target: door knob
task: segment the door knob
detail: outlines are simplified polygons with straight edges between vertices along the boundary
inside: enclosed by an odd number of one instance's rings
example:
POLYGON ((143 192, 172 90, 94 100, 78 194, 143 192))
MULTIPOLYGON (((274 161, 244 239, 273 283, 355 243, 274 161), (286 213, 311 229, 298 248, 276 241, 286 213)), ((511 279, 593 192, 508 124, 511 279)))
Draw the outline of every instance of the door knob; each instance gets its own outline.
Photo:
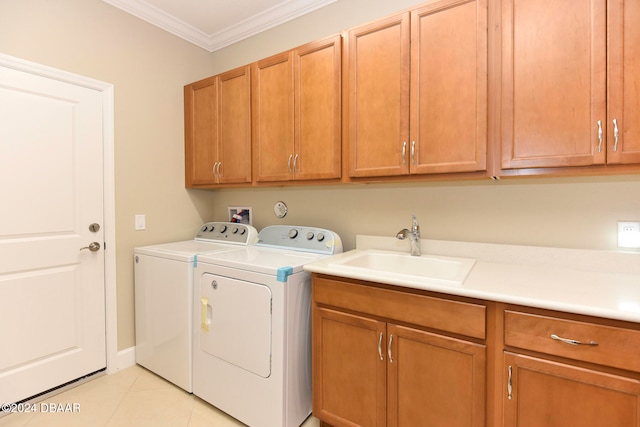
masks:
POLYGON ((98 251, 101 247, 100 243, 96 242, 92 242, 86 247, 80 248, 80 251, 87 249, 93 252, 98 251))

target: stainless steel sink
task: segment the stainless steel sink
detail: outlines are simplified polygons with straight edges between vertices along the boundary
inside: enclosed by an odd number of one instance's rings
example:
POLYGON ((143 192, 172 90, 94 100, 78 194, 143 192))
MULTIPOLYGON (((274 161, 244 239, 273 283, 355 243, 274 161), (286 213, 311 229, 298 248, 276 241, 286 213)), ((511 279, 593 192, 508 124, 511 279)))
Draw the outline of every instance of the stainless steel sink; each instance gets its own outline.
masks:
POLYGON ((396 277, 400 279, 452 285, 461 285, 475 264, 474 259, 430 255, 415 256, 405 253, 376 250, 365 250, 335 261, 329 265, 339 271, 356 271, 362 274, 371 274, 372 281, 377 276, 382 275, 387 278, 396 277))

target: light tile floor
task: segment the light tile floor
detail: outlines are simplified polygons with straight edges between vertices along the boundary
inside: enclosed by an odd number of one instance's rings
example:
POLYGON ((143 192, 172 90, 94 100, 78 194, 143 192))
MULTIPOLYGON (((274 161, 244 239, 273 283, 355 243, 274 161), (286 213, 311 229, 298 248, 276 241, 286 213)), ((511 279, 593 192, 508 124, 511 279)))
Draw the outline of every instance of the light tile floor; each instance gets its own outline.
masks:
MULTIPOLYGON (((112 374, 103 376, 36 403, 37 413, 25 413, 0 416, 0 427, 17 427, 21 426, 36 427, 42 426, 47 427, 101 426, 110 427, 130 426, 175 427, 228 427, 245 426, 243 424, 193 395, 188 393, 141 367, 137 365, 112 374), (65 413, 42 412, 43 406, 48 409, 52 405, 72 410, 79 407, 79 411, 65 413)), ((319 421, 313 417, 309 417, 302 427, 319 427, 319 421)))

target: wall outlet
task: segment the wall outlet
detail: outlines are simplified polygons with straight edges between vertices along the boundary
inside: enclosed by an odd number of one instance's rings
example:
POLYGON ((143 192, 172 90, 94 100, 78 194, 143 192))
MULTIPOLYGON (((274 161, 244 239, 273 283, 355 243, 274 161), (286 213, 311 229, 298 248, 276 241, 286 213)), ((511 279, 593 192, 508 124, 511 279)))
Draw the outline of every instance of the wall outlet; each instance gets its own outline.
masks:
POLYGON ((618 247, 625 248, 640 248, 640 222, 624 221, 618 221, 618 247))

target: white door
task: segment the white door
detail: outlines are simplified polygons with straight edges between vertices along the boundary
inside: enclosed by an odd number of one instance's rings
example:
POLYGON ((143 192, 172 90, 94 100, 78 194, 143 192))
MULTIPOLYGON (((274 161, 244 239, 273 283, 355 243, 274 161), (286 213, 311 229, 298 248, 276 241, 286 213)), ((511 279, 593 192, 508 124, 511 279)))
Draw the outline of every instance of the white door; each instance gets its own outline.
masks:
POLYGON ((0 402, 16 402, 106 367, 105 342, 105 312, 103 198, 103 92, 0 65, 0 325, 2 329, 0 343, 0 402), (94 241, 101 247, 94 251, 85 248, 94 241), (101 228, 97 231, 90 225, 95 223, 101 228))

